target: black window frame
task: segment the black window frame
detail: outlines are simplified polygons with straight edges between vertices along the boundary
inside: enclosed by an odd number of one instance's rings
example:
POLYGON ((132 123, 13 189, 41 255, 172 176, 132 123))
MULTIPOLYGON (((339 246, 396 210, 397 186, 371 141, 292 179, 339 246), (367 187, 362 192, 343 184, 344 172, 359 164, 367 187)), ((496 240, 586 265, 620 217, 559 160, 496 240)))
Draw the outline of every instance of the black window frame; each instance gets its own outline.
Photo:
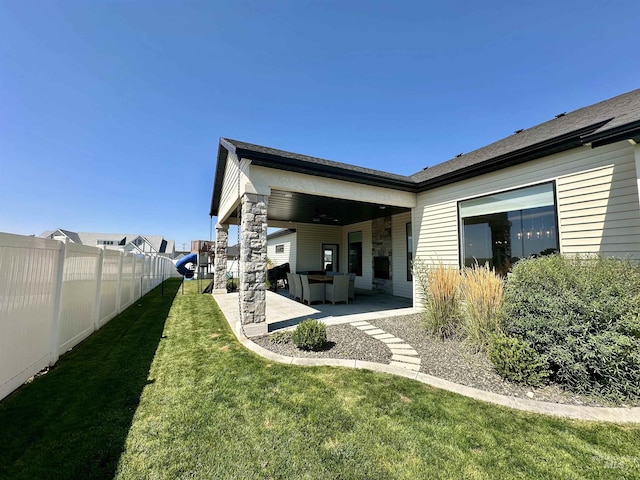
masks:
POLYGON ((461 213, 461 204, 467 201, 480 199, 484 197, 489 197, 493 195, 514 192, 544 185, 551 185, 553 198, 553 209, 555 225, 555 233, 554 237, 557 248, 557 252, 561 253, 560 240, 560 231, 558 209, 557 185, 555 179, 534 184, 502 190, 472 197, 466 198, 457 202, 458 241, 458 251, 459 265, 461 269, 467 268, 465 264, 464 239, 464 220, 461 213))

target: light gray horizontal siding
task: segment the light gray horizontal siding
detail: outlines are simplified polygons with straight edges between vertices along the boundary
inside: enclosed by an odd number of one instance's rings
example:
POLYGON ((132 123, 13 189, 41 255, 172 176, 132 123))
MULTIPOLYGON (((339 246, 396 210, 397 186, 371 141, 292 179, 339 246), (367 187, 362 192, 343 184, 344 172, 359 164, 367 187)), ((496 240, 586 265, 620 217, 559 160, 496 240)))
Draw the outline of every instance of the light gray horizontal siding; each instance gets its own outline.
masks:
POLYGON ((268 240, 267 249, 267 256, 272 262, 274 266, 281 265, 286 263, 290 263, 290 268, 292 272, 296 271, 296 232, 284 235, 272 240, 268 240), (283 245, 284 249, 284 253, 276 253, 276 246, 283 245))
MULTIPOLYGON (((296 259, 296 270, 291 270, 298 272, 313 270, 322 270, 322 243, 332 243, 340 245, 339 252, 341 265, 346 252, 341 244, 342 239, 341 235, 342 227, 307 224, 297 224, 296 259)), ((346 271, 341 266, 341 271, 346 271)))
POLYGON ((445 186, 419 194, 415 216, 419 224, 416 253, 423 259, 439 259, 446 263, 459 264, 457 201, 547 181, 556 181, 561 249, 562 253, 590 253, 599 252, 606 255, 629 255, 640 260, 640 217, 636 168, 633 148, 627 141, 593 149, 582 147, 445 186))
MULTIPOLYGON (((238 177, 239 171, 244 172, 240 175, 244 178, 246 178, 245 174, 250 165, 250 161, 245 159, 239 164, 236 154, 229 152, 225 172, 220 199, 219 212, 219 221, 229 216, 230 211, 236 207, 238 200, 238 177)), ((247 180, 240 179, 241 185, 247 180)))
POLYGON ((432 261, 436 262, 441 261, 446 264, 458 264, 458 237, 457 214, 457 202, 452 201, 433 205, 426 205, 422 206, 422 219, 419 230, 415 230, 418 237, 416 249, 416 257, 428 262, 432 261))

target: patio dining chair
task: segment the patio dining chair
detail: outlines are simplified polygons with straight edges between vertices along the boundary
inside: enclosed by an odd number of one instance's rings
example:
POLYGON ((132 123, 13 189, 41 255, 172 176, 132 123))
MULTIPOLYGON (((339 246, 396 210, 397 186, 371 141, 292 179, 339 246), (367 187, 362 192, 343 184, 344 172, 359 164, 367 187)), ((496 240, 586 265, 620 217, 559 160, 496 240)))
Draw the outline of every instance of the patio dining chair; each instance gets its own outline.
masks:
POLYGON ((350 277, 347 275, 336 275, 333 279, 333 283, 325 285, 325 299, 332 302, 335 306, 335 303, 343 301, 348 304, 349 296, 349 283, 350 277))
POLYGON ((308 275, 300 275, 302 286, 302 302, 311 305, 312 302, 316 301, 320 301, 325 302, 325 293, 324 284, 320 283, 314 284, 309 282, 308 275))
POLYGON ((289 289, 289 297, 295 299, 296 295, 295 283, 294 282, 293 277, 294 273, 287 273, 287 281, 289 289))
POLYGON ((302 285, 299 274, 292 274, 292 278, 294 287, 294 293, 293 298, 296 300, 302 301, 302 296, 303 292, 302 285))
POLYGON ((356 274, 354 273, 350 273, 348 274, 349 278, 349 292, 348 296, 350 300, 354 300, 355 298, 355 284, 356 274))

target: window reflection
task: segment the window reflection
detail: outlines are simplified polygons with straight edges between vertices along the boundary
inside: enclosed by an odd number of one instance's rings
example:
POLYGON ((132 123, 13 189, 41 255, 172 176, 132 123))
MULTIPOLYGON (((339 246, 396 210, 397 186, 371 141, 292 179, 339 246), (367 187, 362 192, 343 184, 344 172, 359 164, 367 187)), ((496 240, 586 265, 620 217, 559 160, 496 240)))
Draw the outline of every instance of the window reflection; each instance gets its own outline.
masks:
MULTIPOLYGON (((462 239, 463 261, 465 266, 471 266, 477 262, 482 265, 488 262, 491 267, 495 268, 497 273, 505 275, 519 259, 530 256, 545 255, 559 251, 555 208, 555 204, 540 206, 533 205, 529 208, 522 208, 500 212, 494 212, 465 217, 462 212, 462 239)), ((474 212, 482 208, 482 202, 474 198, 474 212)), ((526 198, 528 189, 522 189, 522 198, 526 198)), ((491 204, 487 200, 487 210, 491 210, 491 204)), ((514 199, 502 205, 514 204, 514 199)), ((464 212, 464 201, 460 211, 464 212)), ((551 189, 553 184, 548 184, 551 189)))

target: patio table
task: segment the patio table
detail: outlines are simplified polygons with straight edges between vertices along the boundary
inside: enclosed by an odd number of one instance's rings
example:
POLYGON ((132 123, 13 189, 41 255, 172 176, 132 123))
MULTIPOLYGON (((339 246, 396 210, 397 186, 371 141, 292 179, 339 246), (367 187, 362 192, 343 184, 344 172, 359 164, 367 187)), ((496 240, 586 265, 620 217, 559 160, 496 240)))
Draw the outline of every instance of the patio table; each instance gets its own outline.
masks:
POLYGON ((331 276, 314 274, 315 275, 308 275, 308 277, 309 281, 317 283, 333 283, 333 278, 335 278, 331 276))

